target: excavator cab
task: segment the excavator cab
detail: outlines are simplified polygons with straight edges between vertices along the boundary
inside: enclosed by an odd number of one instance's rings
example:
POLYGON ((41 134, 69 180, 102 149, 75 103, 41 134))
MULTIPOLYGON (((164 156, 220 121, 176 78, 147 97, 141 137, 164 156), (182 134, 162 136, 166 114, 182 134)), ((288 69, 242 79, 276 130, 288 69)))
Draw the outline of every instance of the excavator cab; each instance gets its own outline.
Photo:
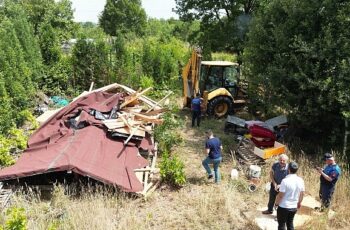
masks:
POLYGON ((227 89, 231 94, 234 98, 237 94, 238 90, 237 91, 238 86, 239 76, 239 67, 237 63, 220 61, 204 61, 201 63, 200 80, 200 91, 202 92, 206 91, 210 92, 214 90, 222 87, 227 89))
POLYGON ((198 53, 194 51, 188 63, 184 69, 182 75, 184 87, 184 105, 190 107, 190 102, 194 95, 199 92, 203 96, 206 111, 209 115, 213 115, 217 117, 222 117, 234 112, 234 107, 244 104, 246 100, 240 100, 243 91, 240 79, 240 67, 238 63, 236 63, 225 61, 201 61, 201 57, 198 53))
POLYGON ((239 89, 238 85, 240 72, 239 69, 239 65, 236 63, 225 61, 202 61, 201 63, 199 84, 200 92, 207 92, 208 96, 207 111, 208 114, 218 116, 216 117, 221 117, 233 112, 234 104, 234 99, 237 97, 239 89))

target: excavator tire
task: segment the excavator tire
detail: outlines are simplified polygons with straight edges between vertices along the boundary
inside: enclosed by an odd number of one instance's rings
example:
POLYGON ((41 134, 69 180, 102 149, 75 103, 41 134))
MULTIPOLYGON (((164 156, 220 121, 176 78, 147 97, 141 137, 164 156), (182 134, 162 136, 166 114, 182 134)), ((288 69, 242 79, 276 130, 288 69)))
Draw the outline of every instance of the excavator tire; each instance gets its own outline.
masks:
POLYGON ((217 117, 224 117, 228 115, 233 109, 233 104, 232 100, 228 97, 224 96, 219 96, 214 98, 208 102, 207 113, 210 115, 217 117))

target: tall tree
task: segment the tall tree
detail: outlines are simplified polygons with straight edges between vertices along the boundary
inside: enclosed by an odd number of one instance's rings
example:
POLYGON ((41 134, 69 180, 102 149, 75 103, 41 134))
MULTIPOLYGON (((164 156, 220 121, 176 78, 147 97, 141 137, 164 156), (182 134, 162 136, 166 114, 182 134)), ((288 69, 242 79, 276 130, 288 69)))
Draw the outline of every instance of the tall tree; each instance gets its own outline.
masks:
POLYGON ((39 37, 42 31, 41 27, 49 24, 55 31, 58 37, 58 40, 61 42, 68 39, 75 32, 77 28, 73 21, 74 16, 73 15, 72 5, 71 1, 67 0, 59 0, 57 1, 53 0, 20 0, 25 8, 28 15, 29 19, 33 26, 35 35, 39 37))
POLYGON ((2 72, 5 80, 5 85, 7 92, 8 96, 12 98, 13 102, 13 108, 18 111, 23 109, 30 104, 30 98, 34 92, 34 86, 32 80, 32 74, 27 62, 25 60, 24 50, 22 48, 11 20, 6 17, 0 24, 0 72, 2 72))
POLYGON ((15 3, 11 1, 7 1, 4 9, 6 13, 6 16, 10 19, 12 23, 16 33, 16 37, 17 37, 23 50, 24 59, 27 63, 33 79, 37 78, 41 75, 42 61, 38 39, 34 36, 33 29, 32 25, 28 22, 27 15, 23 7, 19 4, 15 3))
POLYGON ((141 4, 141 0, 107 0, 106 4, 102 13, 99 19, 99 23, 106 33, 112 36, 116 36, 117 30, 124 32, 122 33, 129 32, 133 32, 138 35, 143 35, 147 20, 146 14, 141 4))
POLYGON ((256 90, 263 90, 261 94, 257 95, 265 106, 270 105, 272 109, 279 108, 289 112, 290 116, 295 119, 295 123, 304 134, 318 134, 311 136, 319 141, 324 136, 325 143, 334 142, 343 138, 337 138, 343 129, 343 119, 349 115, 350 93, 349 85, 350 81, 350 48, 349 44, 350 36, 349 28, 350 2, 346 1, 311 0, 307 1, 303 0, 272 0, 255 18, 249 31, 249 41, 245 50, 247 71, 252 81, 258 84, 256 90))
POLYGON ((100 87, 104 85, 109 83, 109 62, 108 58, 109 52, 109 48, 105 42, 101 41, 97 41, 86 39, 79 39, 73 50, 72 57, 73 72, 74 76, 73 83, 75 90, 81 91, 85 90, 89 88, 91 82, 95 82, 96 87, 100 87))
POLYGON ((77 28, 73 21, 73 16, 72 3, 68 0, 61 0, 57 1, 53 0, 22 0, 20 1, 26 10, 29 20, 33 26, 35 34, 39 40, 40 47, 41 51, 45 64, 50 65, 59 60, 60 52, 60 44, 64 41, 71 37, 76 32, 77 28))
POLYGON ((230 0, 232 1, 222 0, 199 1, 195 0, 175 0, 177 5, 176 10, 182 20, 187 21, 200 20, 201 24, 200 28, 201 34, 199 41, 202 46, 205 44, 204 49, 211 49, 214 51, 224 50, 238 53, 242 51, 244 39, 252 13, 258 5, 259 0, 230 0))

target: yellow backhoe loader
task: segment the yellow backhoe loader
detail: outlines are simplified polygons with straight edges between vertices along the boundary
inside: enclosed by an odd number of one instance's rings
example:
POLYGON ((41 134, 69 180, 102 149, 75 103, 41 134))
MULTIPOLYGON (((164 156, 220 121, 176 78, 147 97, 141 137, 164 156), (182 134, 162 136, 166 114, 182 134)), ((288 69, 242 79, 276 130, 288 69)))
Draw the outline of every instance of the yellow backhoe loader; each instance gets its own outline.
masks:
POLYGON ((198 49, 194 49, 188 63, 184 68, 182 73, 183 87, 183 103, 185 107, 191 107, 191 99, 198 93, 200 93, 204 101, 204 105, 203 109, 210 115, 218 117, 222 117, 233 113, 235 108, 241 107, 245 103, 247 84, 240 80, 240 67, 238 63, 236 63, 225 61, 201 61, 202 57, 198 49))

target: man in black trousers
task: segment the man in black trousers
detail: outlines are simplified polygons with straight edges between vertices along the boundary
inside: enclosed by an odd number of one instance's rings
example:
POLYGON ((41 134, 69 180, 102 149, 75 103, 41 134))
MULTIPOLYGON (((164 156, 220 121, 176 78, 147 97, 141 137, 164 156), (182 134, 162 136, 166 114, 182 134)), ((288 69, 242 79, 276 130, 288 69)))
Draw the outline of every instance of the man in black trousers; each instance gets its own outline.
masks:
POLYGON ((276 196, 275 206, 278 206, 277 210, 278 230, 285 230, 287 225, 287 230, 294 230, 294 225, 293 223, 294 217, 297 211, 301 206, 301 203, 303 199, 305 188, 303 179, 296 174, 299 168, 297 163, 291 162, 288 166, 288 170, 289 174, 282 180, 277 197, 276 196))

